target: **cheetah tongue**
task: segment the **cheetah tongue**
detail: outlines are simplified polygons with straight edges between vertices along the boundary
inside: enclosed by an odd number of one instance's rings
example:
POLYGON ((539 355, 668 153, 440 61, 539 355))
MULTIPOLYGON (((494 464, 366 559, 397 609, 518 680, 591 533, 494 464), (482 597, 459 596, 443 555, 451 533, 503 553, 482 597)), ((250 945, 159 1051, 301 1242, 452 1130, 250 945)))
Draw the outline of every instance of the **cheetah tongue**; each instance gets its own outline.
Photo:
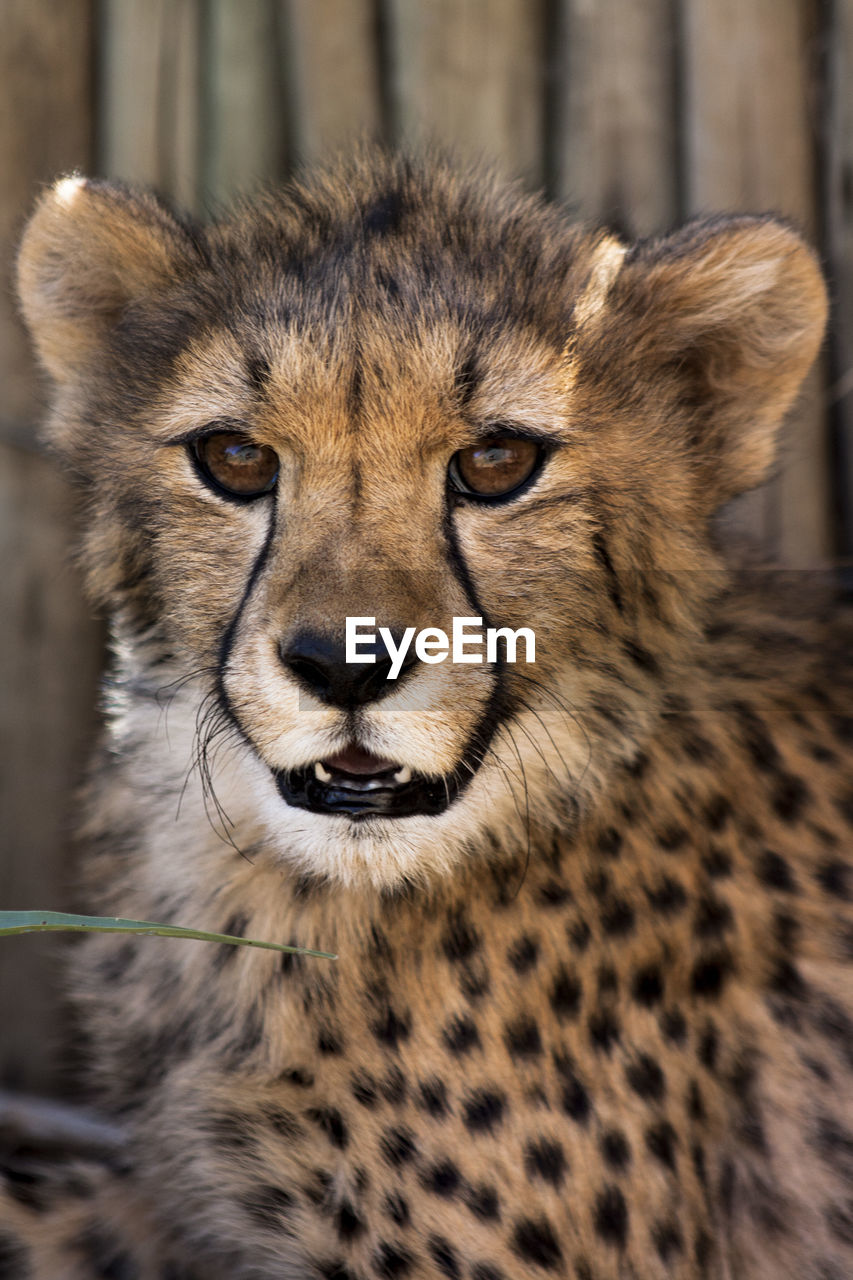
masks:
POLYGON ((376 776, 397 771, 400 767, 392 761, 379 758, 356 746, 351 746, 336 755, 321 761, 322 767, 330 773, 342 773, 359 777, 376 776))

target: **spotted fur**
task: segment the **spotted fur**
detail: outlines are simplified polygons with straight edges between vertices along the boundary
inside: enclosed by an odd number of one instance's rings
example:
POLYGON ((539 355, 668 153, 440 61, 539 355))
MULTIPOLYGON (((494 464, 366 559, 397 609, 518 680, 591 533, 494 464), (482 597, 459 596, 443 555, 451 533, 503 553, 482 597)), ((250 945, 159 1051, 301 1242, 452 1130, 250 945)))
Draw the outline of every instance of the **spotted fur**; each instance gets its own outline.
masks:
POLYGON ((5 1275, 169 1277, 324 1280, 670 1280, 839 1280, 853 1272, 853 1069, 850 622, 829 581, 731 572, 713 541, 709 520, 720 504, 767 474, 776 431, 822 341, 826 297, 815 258, 792 228, 772 217, 718 217, 631 247, 483 174, 371 155, 322 171, 210 228, 178 219, 147 193, 67 178, 43 197, 24 238, 19 273, 23 310, 55 390, 49 437, 80 481, 88 511, 83 555, 93 598, 110 611, 115 635, 106 733, 85 797, 85 907, 335 950, 337 962, 173 942, 92 937, 74 966, 77 1009, 91 1043, 91 1083, 130 1134, 120 1213, 95 1183, 85 1212, 12 1204, 5 1275), (420 666, 390 694, 349 713, 307 695, 281 662, 281 642, 301 627, 339 635, 346 615, 374 614, 387 626, 444 627, 458 614, 536 631, 536 666, 420 666), (461 789, 444 813, 358 821, 285 805, 275 779, 352 743, 461 789), (487 507, 447 491, 449 457, 495 427, 532 431, 549 443, 543 469, 520 495, 487 507), (239 504, 203 485, 185 440, 212 421, 234 425, 279 453, 276 493, 239 504), (90 1233, 118 1233, 122 1261, 79 1246, 84 1215, 90 1233))

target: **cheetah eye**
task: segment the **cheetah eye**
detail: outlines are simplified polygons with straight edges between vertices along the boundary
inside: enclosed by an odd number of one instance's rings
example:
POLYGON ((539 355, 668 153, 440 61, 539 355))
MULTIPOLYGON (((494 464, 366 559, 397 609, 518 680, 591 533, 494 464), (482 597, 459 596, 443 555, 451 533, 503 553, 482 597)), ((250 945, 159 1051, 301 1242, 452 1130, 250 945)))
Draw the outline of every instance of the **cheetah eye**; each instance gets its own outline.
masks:
POLYGON ((449 483, 454 490, 467 496, 488 500, 507 496, 513 493, 528 481, 538 469, 545 456, 544 447, 534 440, 516 436, 494 435, 453 454, 448 471, 449 483))
POLYGON ((262 496, 274 488, 278 476, 279 462, 277 455, 270 447, 256 443, 243 434, 223 431, 210 434, 192 442, 190 449, 202 478, 213 488, 240 499, 250 499, 262 496))

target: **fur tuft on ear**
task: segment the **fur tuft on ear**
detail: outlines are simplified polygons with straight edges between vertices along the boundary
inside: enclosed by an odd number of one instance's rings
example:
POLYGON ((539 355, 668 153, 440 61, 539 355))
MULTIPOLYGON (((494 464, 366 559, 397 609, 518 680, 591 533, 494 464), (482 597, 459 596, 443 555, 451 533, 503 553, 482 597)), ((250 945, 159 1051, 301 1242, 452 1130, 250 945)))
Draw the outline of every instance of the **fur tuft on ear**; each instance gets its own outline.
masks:
POLYGON ((679 384, 678 402, 690 447, 696 458, 705 496, 713 506, 762 482, 772 464, 778 427, 794 399, 821 345, 827 314, 827 293, 816 257, 793 228, 772 216, 740 216, 699 220, 666 237, 640 242, 626 256, 608 297, 607 314, 617 323, 636 358, 679 384))
POLYGON ((26 228, 18 256, 17 283, 22 312, 44 366, 58 383, 70 382, 86 373, 100 354, 109 329, 129 302, 164 288, 191 263, 196 254, 190 234, 153 195, 116 184, 89 180, 77 175, 61 178, 42 196, 26 228))

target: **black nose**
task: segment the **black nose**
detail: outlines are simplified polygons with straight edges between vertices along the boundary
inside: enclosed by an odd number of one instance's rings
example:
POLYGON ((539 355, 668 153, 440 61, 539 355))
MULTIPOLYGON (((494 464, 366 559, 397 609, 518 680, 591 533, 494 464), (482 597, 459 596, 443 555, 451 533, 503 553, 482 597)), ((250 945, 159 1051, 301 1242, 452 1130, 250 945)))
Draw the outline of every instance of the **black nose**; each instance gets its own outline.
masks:
MULTIPOLYGON (((379 633, 373 643, 359 638, 359 654, 375 654, 375 663, 347 663, 345 643, 318 632, 302 631, 280 643, 279 651, 282 662, 305 689, 322 702, 346 708, 364 705, 395 691, 418 661, 412 646, 407 652, 398 676, 394 679, 387 678, 394 661, 379 633)), ((399 645, 400 633, 392 632, 395 646, 399 645)))

